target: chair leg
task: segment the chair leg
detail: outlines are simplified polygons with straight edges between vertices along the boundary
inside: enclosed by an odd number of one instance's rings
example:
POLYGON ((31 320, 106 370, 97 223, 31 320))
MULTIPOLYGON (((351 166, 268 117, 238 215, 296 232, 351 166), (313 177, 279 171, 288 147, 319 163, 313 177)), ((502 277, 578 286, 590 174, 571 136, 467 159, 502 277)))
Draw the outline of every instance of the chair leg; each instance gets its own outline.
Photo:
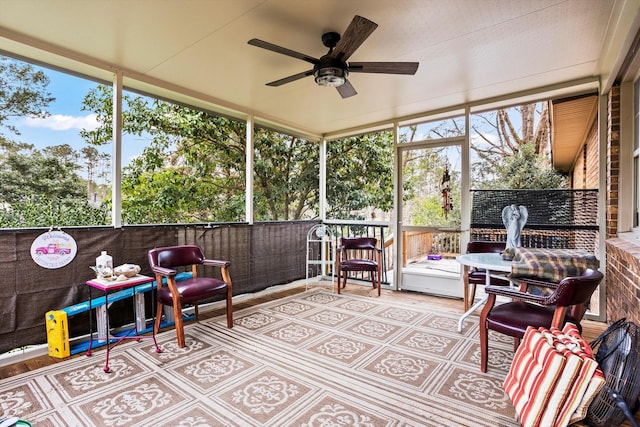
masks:
POLYGON ((481 370, 484 374, 487 372, 488 358, 488 330, 485 323, 484 326, 481 322, 480 327, 480 342, 481 364, 481 370))
POLYGON ((233 315, 232 294, 232 288, 228 286, 227 293, 226 302, 226 306, 227 324, 228 328, 232 328, 233 326, 233 315))
POLYGON ((158 334, 163 312, 163 305, 162 303, 158 301, 157 304, 156 312, 156 316, 154 324, 154 334, 158 334))
POLYGON ((337 291, 339 295, 341 292, 341 279, 342 273, 339 269, 337 272, 337 291))
POLYGON ((178 300, 174 298, 173 305, 174 310, 175 326, 177 337, 178 346, 181 348, 185 348, 185 338, 183 320, 181 303, 178 300))
POLYGON ((488 299, 484 306, 480 316, 479 323, 480 352, 481 360, 481 370, 484 374, 487 372, 488 358, 488 333, 487 318, 491 311, 495 303, 496 295, 494 294, 489 294, 488 299))

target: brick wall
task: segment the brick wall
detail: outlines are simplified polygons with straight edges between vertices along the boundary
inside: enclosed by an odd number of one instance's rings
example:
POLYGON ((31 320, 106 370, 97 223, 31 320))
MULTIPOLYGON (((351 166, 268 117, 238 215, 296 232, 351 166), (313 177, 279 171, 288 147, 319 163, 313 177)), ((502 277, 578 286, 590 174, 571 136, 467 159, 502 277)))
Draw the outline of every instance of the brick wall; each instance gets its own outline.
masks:
POLYGON ((607 259, 606 267, 607 285, 606 312, 608 321, 612 322, 624 317, 628 320, 640 325, 640 282, 640 247, 632 242, 618 238, 607 239, 606 245, 607 259))
POLYGON ((607 150, 607 178, 606 225, 607 238, 606 243, 606 306, 607 320, 611 322, 624 317, 636 324, 640 324, 640 266, 640 246, 634 242, 618 238, 618 193, 620 130, 620 92, 619 87, 613 87, 609 96, 608 115, 607 150))
POLYGON ((620 90, 619 86, 613 86, 610 92, 608 101, 607 140, 607 181, 606 224, 606 238, 617 237, 618 233, 618 188, 619 166, 620 132, 620 90))

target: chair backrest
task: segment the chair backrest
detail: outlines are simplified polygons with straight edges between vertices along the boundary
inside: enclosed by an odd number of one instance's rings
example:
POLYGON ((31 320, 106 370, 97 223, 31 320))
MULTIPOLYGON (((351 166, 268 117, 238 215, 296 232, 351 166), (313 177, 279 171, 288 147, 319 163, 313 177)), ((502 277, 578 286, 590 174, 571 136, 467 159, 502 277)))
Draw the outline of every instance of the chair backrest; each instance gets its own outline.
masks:
POLYGON ((343 260, 352 259, 369 259, 373 260, 375 257, 375 252, 377 248, 377 239, 372 237, 342 237, 340 241, 340 246, 342 247, 341 256, 343 260))
POLYGON ((171 268, 183 266, 188 266, 196 264, 201 264, 205 257, 200 247, 193 245, 179 245, 177 246, 163 247, 151 249, 148 253, 149 262, 152 268, 156 266, 160 267, 171 268))
POLYGON ((344 249, 351 250, 375 250, 377 246, 377 239, 372 237, 341 237, 341 245, 344 249))
POLYGON ((604 275, 599 270, 588 269, 580 276, 568 277, 564 279, 559 283, 557 289, 549 297, 549 303, 559 306, 580 306, 588 303, 592 295, 602 280, 604 275))
POLYGON ((466 253, 498 253, 503 252, 506 246, 506 242, 487 241, 472 241, 468 243, 466 253))

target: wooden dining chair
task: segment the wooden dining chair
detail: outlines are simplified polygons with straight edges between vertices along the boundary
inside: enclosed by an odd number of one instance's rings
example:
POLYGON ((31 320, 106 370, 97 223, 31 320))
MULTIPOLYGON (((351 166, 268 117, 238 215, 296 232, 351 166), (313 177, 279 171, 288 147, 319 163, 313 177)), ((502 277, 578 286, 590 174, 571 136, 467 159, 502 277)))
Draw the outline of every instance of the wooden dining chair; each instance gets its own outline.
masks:
POLYGON ((346 287, 347 277, 349 272, 369 272, 373 288, 377 288, 379 297, 381 294, 381 269, 382 263, 381 256, 382 250, 377 247, 377 239, 372 237, 344 237, 340 239, 340 244, 337 249, 336 269, 338 278, 338 294, 340 294, 342 288, 346 287))

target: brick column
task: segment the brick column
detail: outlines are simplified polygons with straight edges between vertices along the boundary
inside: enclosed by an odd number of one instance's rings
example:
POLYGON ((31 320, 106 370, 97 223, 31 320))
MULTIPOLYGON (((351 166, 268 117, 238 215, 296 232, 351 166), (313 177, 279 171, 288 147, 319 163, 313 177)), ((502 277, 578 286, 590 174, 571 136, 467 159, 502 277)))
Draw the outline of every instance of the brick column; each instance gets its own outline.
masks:
POLYGON ((607 137, 607 152, 606 189, 607 193, 606 200, 606 238, 613 238, 618 236, 618 191, 619 169, 620 133, 620 86, 613 86, 609 94, 608 104, 607 137))

